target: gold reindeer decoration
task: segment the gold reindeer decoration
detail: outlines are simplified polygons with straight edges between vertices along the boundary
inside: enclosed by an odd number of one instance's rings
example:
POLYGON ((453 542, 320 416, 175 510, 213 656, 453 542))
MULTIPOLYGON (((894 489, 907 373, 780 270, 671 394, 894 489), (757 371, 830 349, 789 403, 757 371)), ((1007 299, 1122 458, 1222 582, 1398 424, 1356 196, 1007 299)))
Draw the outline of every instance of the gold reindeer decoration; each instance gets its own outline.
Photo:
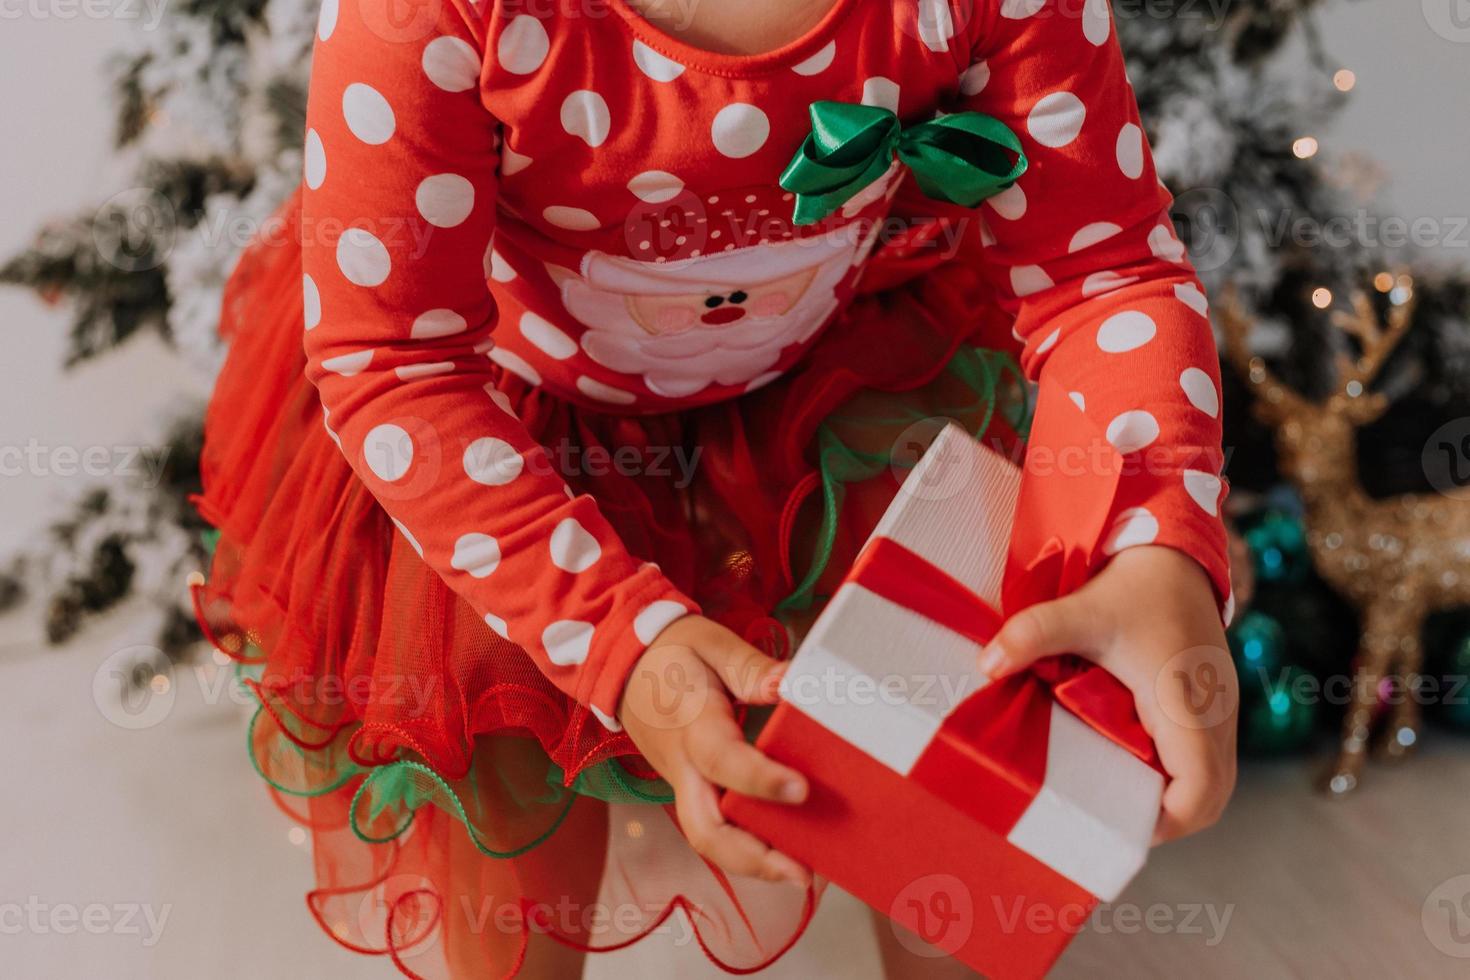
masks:
POLYGON ((1410 494, 1374 500, 1359 483, 1355 430, 1379 418, 1389 406, 1386 396, 1368 389, 1413 321, 1414 297, 1389 308, 1385 325, 1368 296, 1355 294, 1352 311, 1337 311, 1333 323, 1359 340, 1362 353, 1356 360, 1339 357, 1335 390, 1323 403, 1310 400, 1280 381, 1247 346, 1251 322, 1236 295, 1228 295, 1219 310, 1226 357, 1252 385, 1254 415, 1273 430, 1280 467, 1304 500, 1308 543, 1314 566, 1324 580, 1358 610, 1362 632, 1338 756, 1326 780, 1326 789, 1339 796, 1355 788, 1361 775, 1383 684, 1393 685, 1378 746, 1390 759, 1404 756, 1419 740, 1423 625, 1429 613, 1470 603, 1470 499, 1441 494, 1410 494))

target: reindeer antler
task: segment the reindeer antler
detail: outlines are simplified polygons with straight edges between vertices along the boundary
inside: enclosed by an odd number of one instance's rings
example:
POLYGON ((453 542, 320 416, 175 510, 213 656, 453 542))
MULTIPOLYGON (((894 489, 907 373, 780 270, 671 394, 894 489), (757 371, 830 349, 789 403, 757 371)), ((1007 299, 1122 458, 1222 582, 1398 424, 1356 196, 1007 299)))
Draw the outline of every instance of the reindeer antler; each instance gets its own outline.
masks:
POLYGON ((1332 318, 1334 325, 1359 340, 1362 352, 1355 362, 1342 357, 1339 364, 1340 381, 1344 388, 1355 382, 1359 386, 1357 394, 1367 389, 1381 370, 1389 355, 1402 339, 1412 324, 1417 297, 1411 290, 1404 302, 1390 306, 1386 316, 1387 324, 1386 330, 1369 296, 1364 291, 1356 291, 1352 297, 1353 309, 1336 311, 1332 318))
POLYGON ((1248 340, 1254 321, 1248 316, 1238 291, 1234 286, 1228 286, 1216 307, 1224 341, 1224 353, 1231 364, 1258 390, 1265 403, 1276 406, 1300 399, 1299 395, 1269 369, 1263 359, 1251 353, 1248 340))

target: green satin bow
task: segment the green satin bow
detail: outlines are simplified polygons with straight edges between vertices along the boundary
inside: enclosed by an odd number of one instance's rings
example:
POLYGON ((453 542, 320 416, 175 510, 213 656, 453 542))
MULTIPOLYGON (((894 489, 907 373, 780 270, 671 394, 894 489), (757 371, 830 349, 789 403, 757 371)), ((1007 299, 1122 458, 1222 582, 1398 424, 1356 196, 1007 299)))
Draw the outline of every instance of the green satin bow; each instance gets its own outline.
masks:
POLYGON ((976 112, 955 113, 904 129, 895 113, 885 108, 832 101, 817 101, 810 106, 812 131, 780 178, 781 187, 796 194, 795 224, 812 224, 826 218, 888 171, 895 156, 913 172, 920 190, 929 197, 970 208, 1011 185, 1025 172, 1028 164, 1017 135, 998 119, 976 112))

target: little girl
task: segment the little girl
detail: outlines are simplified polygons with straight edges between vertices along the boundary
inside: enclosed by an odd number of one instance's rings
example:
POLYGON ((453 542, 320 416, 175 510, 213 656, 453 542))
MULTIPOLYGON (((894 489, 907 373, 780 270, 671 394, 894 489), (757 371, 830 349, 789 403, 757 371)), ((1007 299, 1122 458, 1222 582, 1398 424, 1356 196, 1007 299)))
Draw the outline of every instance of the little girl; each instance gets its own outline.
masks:
MULTIPOLYGON (((1165 664, 1180 651, 1221 647, 1230 601, 1221 503, 1219 382, 1205 299, 1170 224, 1104 0, 424 0, 323 0, 311 82, 302 191, 281 212, 295 234, 254 245, 231 281, 223 316, 232 349, 208 415, 201 511, 220 533, 201 618, 242 662, 262 706, 250 731, 251 756, 282 806, 313 833, 312 915, 348 949, 386 955, 409 976, 576 976, 584 951, 623 947, 650 932, 689 941, 722 968, 749 973, 775 960, 799 939, 820 892, 803 867, 720 817, 722 788, 801 806, 808 784, 748 744, 748 707, 772 701, 780 663, 895 489, 885 453, 907 420, 941 413, 1013 442, 1017 385, 1005 381, 1011 354, 1038 388, 1031 458, 1086 461, 1107 443, 1126 463, 1081 591, 1015 616, 981 658, 993 675, 1068 651, 1097 660, 1130 687, 1170 776, 1157 836, 1185 835, 1214 821, 1234 785, 1233 720, 1199 726, 1165 664)), ((889 975, 935 975, 939 962, 880 928, 889 975)))

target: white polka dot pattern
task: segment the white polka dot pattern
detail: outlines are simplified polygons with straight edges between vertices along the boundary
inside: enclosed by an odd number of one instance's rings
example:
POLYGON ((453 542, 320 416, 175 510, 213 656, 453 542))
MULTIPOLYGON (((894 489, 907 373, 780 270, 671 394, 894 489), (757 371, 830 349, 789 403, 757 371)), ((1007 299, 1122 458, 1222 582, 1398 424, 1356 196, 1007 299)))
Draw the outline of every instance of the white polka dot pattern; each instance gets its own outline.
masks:
POLYGON ((1047 0, 1003 0, 1001 7, 1001 17, 1009 19, 1024 19, 1032 17, 1045 6, 1047 0))
POLYGON ((1100 46, 1106 43, 1111 33, 1111 12, 1108 0, 1084 0, 1082 12, 1082 25, 1084 37, 1093 45, 1100 46))
POLYGON ((831 41, 813 55, 794 66, 792 70, 798 75, 807 76, 813 76, 821 74, 831 67, 836 57, 836 41, 831 41))
POLYGON ((947 0, 919 0, 917 15, 917 26, 920 39, 932 52, 947 52, 955 33, 955 26, 947 0))
POLYGON ((592 567, 601 556, 601 547, 596 538, 591 535, 576 518, 567 518, 560 522, 554 530, 549 541, 551 560, 556 567, 571 573, 581 573, 592 567))
POLYGON ((719 153, 730 159, 743 159, 754 154, 764 147, 770 135, 770 122, 765 113, 755 106, 742 103, 733 103, 720 110, 714 118, 711 133, 712 140, 719 153))
POLYGON ((1142 176, 1144 169, 1144 143, 1142 129, 1131 121, 1121 129, 1117 138, 1115 152, 1118 165, 1124 176, 1130 179, 1137 179, 1142 176))
POLYGON ((413 441, 405 429, 393 423, 385 423, 376 426, 368 432, 362 447, 363 459, 374 476, 387 483, 397 482, 407 474, 413 459, 414 448, 413 441))
POLYGON ((1011 271, 1011 282, 1013 292, 1019 297, 1026 297, 1054 286, 1053 281, 1040 266, 1031 265, 1014 267, 1011 271))
POLYGON ((1108 240, 1122 231, 1121 227, 1111 222, 1097 222, 1081 228, 1073 237, 1068 246, 1068 252, 1073 253, 1081 251, 1108 240))
POLYGON ((461 536, 456 540, 450 564, 452 568, 463 571, 475 578, 485 578, 494 572, 499 566, 501 559, 501 552, 497 539, 491 535, 480 533, 468 533, 461 536))
POLYGON ((349 131, 364 143, 377 146, 386 143, 393 137, 396 130, 396 117, 386 98, 371 86, 361 83, 356 83, 347 87, 343 95, 343 115, 349 131))
POLYGON ((487 613, 484 616, 485 623, 498 635, 503 639, 510 640, 508 625, 505 620, 493 614, 487 613))
POLYGON ((1146 314, 1135 310, 1127 310, 1111 316, 1102 323, 1097 333, 1097 344, 1102 351, 1112 354, 1134 351, 1150 342, 1157 333, 1157 326, 1154 320, 1146 314))
POLYGON ((316 130, 310 129, 306 135, 304 149, 304 179, 308 188, 312 190, 319 189, 325 181, 327 170, 327 162, 324 144, 316 130))
POLYGON ((1159 425, 1154 415, 1146 410, 1137 409, 1120 413, 1109 424, 1106 431, 1106 438, 1123 455, 1138 451, 1154 443, 1160 435, 1159 425))
POLYGON ((1104 554, 1112 555, 1128 548, 1151 544, 1157 539, 1160 529, 1158 520, 1148 509, 1140 507, 1130 509, 1121 513, 1114 524, 1104 545, 1104 554))
POLYGON ((594 631, 593 623, 573 620, 559 620, 550 624, 542 633, 541 640, 549 661, 558 666, 576 666, 585 662, 589 654, 594 631))
POLYGON ((381 285, 391 273, 391 258, 385 245, 371 233, 362 228, 350 228, 345 231, 339 241, 337 251, 337 263, 342 275, 350 282, 361 287, 375 287, 381 285))
POLYGON ((519 324, 520 333, 526 340, 543 353, 556 360, 565 360, 574 356, 578 350, 576 342, 563 331, 539 315, 528 312, 521 317, 519 324))
POLYGON ((1187 283, 1174 286, 1175 296, 1187 306, 1202 316, 1208 316, 1208 301, 1200 289, 1195 283, 1187 283))
POLYGON ((600 223, 596 215, 586 209, 570 206, 555 205, 546 207, 543 211, 543 217, 550 224, 558 228, 575 231, 586 231, 598 228, 600 223))
POLYGON ((587 376, 583 375, 577 378, 575 384, 577 390, 588 397, 600 402, 617 405, 629 405, 637 402, 637 397, 632 393, 612 386, 587 376))
POLYGON ((973 97, 983 92, 990 79, 990 70, 988 62, 982 60, 971 65, 960 77, 960 89, 962 96, 973 97))
POLYGON ((1197 367, 1189 367, 1182 372, 1179 381, 1180 385, 1191 405, 1212 418, 1218 417, 1220 405, 1219 396, 1214 383, 1209 374, 1197 367))
POLYGON ((424 554, 423 547, 416 538, 403 523, 395 519, 392 522, 400 533, 421 558, 424 554))
POLYGON ((659 204, 674 200, 684 189, 684 182, 674 175, 663 171, 645 171, 632 178, 627 185, 630 191, 642 201, 652 204, 659 204))
POLYGON ((446 92, 455 93, 469 90, 477 86, 480 69, 480 59, 471 46, 459 38, 444 36, 433 39, 426 45, 422 58, 422 68, 425 75, 435 86, 446 92))
POLYGON ((888 109, 896 113, 899 107, 901 91, 900 86, 891 79, 884 77, 873 77, 866 80, 862 89, 861 102, 865 105, 888 109))
POLYGON ((540 386, 542 382, 541 375, 532 365, 519 355, 502 347, 495 347, 489 351, 488 356, 491 361, 525 381, 532 386, 540 386))
POLYGON ((488 260, 488 266, 486 270, 488 278, 500 283, 507 283, 513 281, 516 277, 516 273, 513 267, 496 251, 492 248, 487 254, 488 260))
POLYGON ((666 627, 687 614, 688 608, 681 603, 669 600, 659 600, 650 604, 640 611, 634 619, 633 630, 639 642, 645 645, 651 644, 666 627))
POLYGON ((416 192, 416 205, 421 216, 431 225, 441 228, 452 228, 461 224, 470 216, 474 203, 474 187, 466 178, 455 174, 442 174, 425 178, 420 184, 416 192))
POLYGON ((484 437, 473 441, 466 449, 463 455, 463 466, 466 473, 475 482, 488 486, 502 486, 515 480, 521 473, 524 467, 524 458, 506 441, 493 437, 484 437))
POLYGON ((497 46, 498 63, 507 71, 519 75, 528 75, 540 70, 550 50, 550 40, 545 28, 537 18, 529 14, 519 14, 511 20, 501 34, 497 46))
POLYGON ((663 83, 671 82, 681 76, 685 70, 684 66, 652 49, 641 41, 633 41, 633 59, 640 71, 653 81, 663 83))
POLYGON ((313 329, 320 324, 322 317, 322 301, 319 289, 313 279, 308 275, 303 275, 304 321, 305 329, 309 330, 313 329))
POLYGON ((604 98, 597 93, 589 90, 580 90, 569 94, 562 104, 560 114, 563 128, 568 134, 579 138, 593 148, 600 147, 608 139, 612 123, 610 110, 604 98))
POLYGON ((321 365, 325 370, 342 377, 349 378, 359 374, 370 364, 374 354, 372 349, 322 359, 321 365))
POLYGON ((324 42, 329 40, 335 31, 339 15, 339 0, 323 0, 319 11, 317 37, 324 42))
MULTIPOLYGON (((347 230, 304 236, 301 296, 309 372, 323 403, 323 426, 411 544, 501 637, 510 638, 610 731, 621 681, 588 660, 625 663, 693 605, 621 545, 582 482, 570 487, 518 416, 539 421, 551 397, 619 416, 680 409, 703 377, 683 378, 700 359, 744 356, 709 341, 743 337, 769 318, 735 327, 704 319, 703 293, 747 288, 743 276, 701 260, 749 245, 737 224, 763 235, 786 236, 793 201, 773 181, 808 127, 806 105, 825 96, 902 112, 906 122, 971 108, 999 118, 1022 139, 1031 167, 1018 184, 988 199, 974 233, 1025 371, 1042 383, 1038 432, 1055 452, 1102 435, 1123 455, 1160 449, 1164 467, 1128 466, 1102 547, 1109 552, 1148 543, 1184 548, 1202 560, 1223 596, 1214 531, 1225 486, 1218 463, 1196 449, 1218 444, 1220 402, 1206 301, 1170 221, 1123 69, 1107 0, 1081 0, 1070 10, 1049 0, 993 0, 995 8, 972 11, 946 0, 857 5, 799 53, 770 59, 750 75, 616 20, 598 33, 557 5, 510 10, 472 24, 454 4, 415 18, 415 38, 384 38, 370 11, 322 2, 302 162, 304 227, 347 230), (647 342, 640 324, 655 322, 670 350, 685 350, 674 384, 620 354, 616 366, 593 361, 582 341, 597 329, 572 311, 578 281, 641 282, 648 269, 594 261, 587 248, 663 261, 699 301, 686 306, 654 289, 625 326, 629 349, 647 342)), ((792 349, 721 381, 720 397, 770 384, 800 351, 792 349)), ((785 271, 784 263, 737 262, 729 269, 785 271)), ((610 315, 627 306, 614 294, 605 305, 610 315)))
POLYGON ((589 705, 589 710, 603 727, 609 731, 614 733, 623 731, 623 726, 615 719, 601 710, 596 705, 589 705))
POLYGON ((1027 128, 1032 138, 1045 147, 1056 149, 1067 146, 1077 139, 1085 122, 1086 108, 1080 99, 1072 92, 1058 92, 1046 96, 1037 102, 1027 118, 1027 128))
POLYGON ((1218 500, 1223 484, 1220 477, 1211 473, 1194 470, 1186 470, 1182 477, 1184 486, 1189 495, 1200 508, 1212 517, 1218 516, 1218 500))
POLYGON ((434 309, 419 315, 412 324, 410 334, 414 340, 429 340, 451 336, 465 332, 468 328, 468 324, 463 317, 451 310, 443 309, 434 309))

